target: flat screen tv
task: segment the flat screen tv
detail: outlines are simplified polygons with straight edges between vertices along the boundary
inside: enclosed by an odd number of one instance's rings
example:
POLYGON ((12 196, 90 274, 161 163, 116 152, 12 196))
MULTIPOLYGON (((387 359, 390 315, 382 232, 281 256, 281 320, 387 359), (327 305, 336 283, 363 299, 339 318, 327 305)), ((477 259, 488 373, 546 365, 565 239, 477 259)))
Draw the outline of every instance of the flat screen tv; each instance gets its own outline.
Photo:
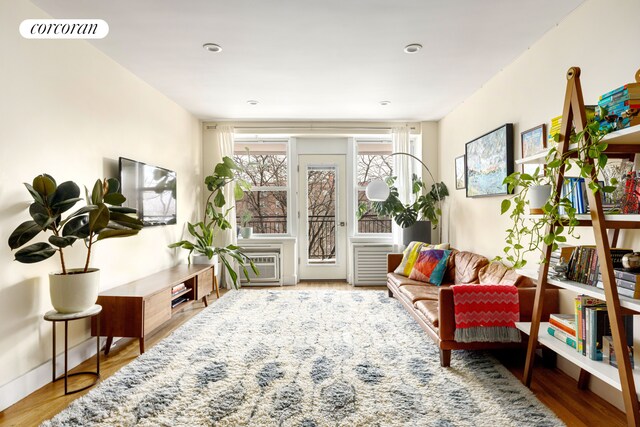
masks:
POLYGON ((125 206, 137 209, 138 218, 147 226, 177 224, 177 196, 176 173, 173 171, 125 158, 119 157, 119 164, 121 191, 126 198, 125 206))

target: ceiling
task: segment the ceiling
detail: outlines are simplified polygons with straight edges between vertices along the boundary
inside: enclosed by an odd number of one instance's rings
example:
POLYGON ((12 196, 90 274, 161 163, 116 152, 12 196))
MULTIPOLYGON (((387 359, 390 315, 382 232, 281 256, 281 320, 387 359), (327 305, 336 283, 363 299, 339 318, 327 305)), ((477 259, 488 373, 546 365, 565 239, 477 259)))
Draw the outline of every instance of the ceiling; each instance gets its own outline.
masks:
POLYGON ((110 27, 109 36, 91 43, 120 64, 201 119, 355 120, 437 120, 449 112, 512 61, 580 4, 584 0, 455 0, 226 0, 120 0, 98 1, 76 0, 32 0, 54 18, 94 18, 106 20, 110 27), (421 43, 424 49, 415 54, 405 54, 402 49, 409 43, 421 43), (222 45, 222 53, 210 53, 201 47, 207 42, 222 45), (247 100, 259 100, 259 105, 248 105, 247 100), (382 100, 392 102, 385 106, 379 105, 382 100))

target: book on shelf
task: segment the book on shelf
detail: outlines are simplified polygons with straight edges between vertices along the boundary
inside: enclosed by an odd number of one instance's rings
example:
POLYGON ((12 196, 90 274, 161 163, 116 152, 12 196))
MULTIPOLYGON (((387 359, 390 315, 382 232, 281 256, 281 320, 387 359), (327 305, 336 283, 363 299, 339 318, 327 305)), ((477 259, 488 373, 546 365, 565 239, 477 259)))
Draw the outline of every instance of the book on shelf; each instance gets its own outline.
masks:
MULTIPOLYGON (((595 246, 589 245, 577 246, 573 251, 569 259, 567 277, 571 280, 591 286, 596 286, 601 279, 597 251, 595 246)), ((632 249, 622 248, 610 248, 610 258, 612 259, 613 267, 618 269, 622 267, 622 256, 633 251, 632 249)))
MULTIPOLYGON (((637 288, 635 289, 630 289, 622 286, 616 282, 617 284, 617 288, 618 294, 627 297, 635 299, 640 299, 640 292, 637 288)), ((603 282, 599 281, 596 286, 596 287, 600 289, 604 289, 604 285, 603 282)), ((626 286, 632 282, 627 282, 626 286)))
POLYGON ((586 355, 586 327, 585 314, 587 308, 600 305, 601 306, 605 304, 602 300, 584 295, 578 295, 575 299, 575 315, 576 333, 577 349, 579 353, 586 355))
POLYGON ((551 314, 550 316, 549 323, 556 328, 559 329, 575 338, 576 334, 575 325, 575 315, 571 314, 551 314))
POLYGON ((551 325, 547 328, 547 332, 552 336, 558 340, 570 346, 576 350, 577 344, 575 336, 573 336, 551 325))
MULTIPOLYGON (((611 336, 611 330, 609 316, 606 307, 598 306, 587 307, 586 312, 586 328, 587 332, 586 349, 587 356, 592 360, 603 361, 604 341, 604 336, 611 336)), ((633 344, 633 316, 627 315, 622 317, 624 331, 626 335, 625 343, 632 348, 633 344)))

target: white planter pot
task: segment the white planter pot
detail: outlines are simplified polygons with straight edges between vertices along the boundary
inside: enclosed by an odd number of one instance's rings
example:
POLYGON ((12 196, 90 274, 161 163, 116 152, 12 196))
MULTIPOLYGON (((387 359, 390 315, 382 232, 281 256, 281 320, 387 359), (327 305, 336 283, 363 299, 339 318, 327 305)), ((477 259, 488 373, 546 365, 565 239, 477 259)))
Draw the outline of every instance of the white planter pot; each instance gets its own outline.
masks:
POLYGON ((253 231, 253 227, 241 227, 240 230, 240 234, 242 238, 246 239, 251 238, 253 231))
POLYGON ((82 269, 68 269, 66 275, 58 274, 49 274, 50 288, 50 296, 52 304, 55 310, 61 313, 74 313, 86 310, 96 303, 99 291, 100 279, 99 269, 89 269, 85 274, 82 269))
POLYGON ((534 186, 530 187, 528 191, 529 208, 531 214, 543 214, 542 208, 547 202, 550 196, 551 192, 551 185, 543 185, 539 186, 534 186))

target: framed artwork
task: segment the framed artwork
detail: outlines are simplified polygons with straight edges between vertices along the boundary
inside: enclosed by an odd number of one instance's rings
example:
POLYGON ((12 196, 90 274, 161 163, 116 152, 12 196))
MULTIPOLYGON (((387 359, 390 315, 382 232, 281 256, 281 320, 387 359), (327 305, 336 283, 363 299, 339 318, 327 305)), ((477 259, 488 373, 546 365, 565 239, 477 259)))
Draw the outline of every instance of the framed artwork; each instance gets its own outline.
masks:
POLYGON ((466 186, 465 178, 466 172, 466 166, 465 155, 463 155, 455 158, 455 177, 456 189, 464 189, 466 186))
POLYGON ((514 159, 513 154, 513 124, 508 123, 467 143, 465 147, 466 167, 466 197, 481 197, 503 195, 508 194, 508 187, 503 182, 506 177, 513 172, 514 159))
POLYGON ((525 131, 521 133, 521 140, 522 156, 523 158, 531 156, 544 151, 546 147, 546 127, 544 123, 531 129, 525 131))

